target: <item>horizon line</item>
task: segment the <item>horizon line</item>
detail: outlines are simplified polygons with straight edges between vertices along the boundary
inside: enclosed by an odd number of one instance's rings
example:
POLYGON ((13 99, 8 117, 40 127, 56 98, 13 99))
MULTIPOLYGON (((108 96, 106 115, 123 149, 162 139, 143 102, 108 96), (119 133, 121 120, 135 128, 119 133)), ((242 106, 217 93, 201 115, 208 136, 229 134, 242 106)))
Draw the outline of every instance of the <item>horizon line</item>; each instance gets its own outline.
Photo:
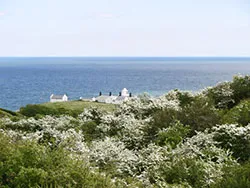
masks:
POLYGON ((0 58, 167 58, 171 59, 171 58, 175 59, 192 58, 201 59, 203 58, 210 59, 208 58, 213 59, 215 58, 220 59, 225 58, 230 59, 234 58, 235 59, 249 59, 250 57, 250 56, 0 56, 0 58))

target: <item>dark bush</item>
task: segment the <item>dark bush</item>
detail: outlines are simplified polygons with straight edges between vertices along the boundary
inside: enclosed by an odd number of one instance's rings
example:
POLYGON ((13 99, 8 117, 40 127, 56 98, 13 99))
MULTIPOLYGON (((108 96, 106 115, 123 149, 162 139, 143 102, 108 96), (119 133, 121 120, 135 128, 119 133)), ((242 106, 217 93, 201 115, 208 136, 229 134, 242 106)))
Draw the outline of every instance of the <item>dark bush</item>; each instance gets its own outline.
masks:
POLYGON ((156 142, 157 145, 162 146, 168 145, 171 146, 172 149, 175 149, 177 145, 183 141, 187 136, 190 130, 188 126, 184 126, 184 125, 177 121, 178 122, 173 123, 170 127, 159 132, 155 142, 156 142))
POLYGON ((242 100, 245 99, 250 98, 250 76, 246 75, 247 76, 236 76, 233 78, 233 82, 231 84, 231 88, 234 92, 234 99, 236 103, 238 103, 242 100))
POLYGON ((148 126, 146 131, 148 135, 152 136, 155 135, 161 130, 165 128, 169 127, 178 120, 179 121, 185 126, 189 126, 191 130, 190 132, 190 136, 194 135, 196 130, 197 131, 203 131, 208 128, 210 128, 220 123, 220 118, 218 110, 215 109, 213 105, 209 100, 208 98, 201 96, 197 96, 192 99, 192 103, 190 100, 190 104, 187 103, 182 109, 178 111, 173 109, 165 109, 161 111, 156 112, 153 116, 153 120, 151 124, 148 126))
POLYGON ((20 108, 20 112, 21 114, 26 116, 29 117, 35 117, 37 115, 56 115, 57 113, 57 111, 53 109, 49 108, 45 106, 39 105, 28 105, 24 107, 22 107, 20 108))
POLYGON ((27 105, 27 106, 20 108, 20 114, 24 115, 25 116, 30 117, 41 118, 46 115, 58 116, 63 115, 69 115, 75 117, 77 117, 80 113, 79 111, 75 111, 63 108, 52 108, 41 105, 27 105))
POLYGON ((223 126, 219 126, 219 128, 215 128, 216 130, 214 133, 214 140, 218 142, 217 145, 222 148, 226 150, 230 150, 232 152, 232 156, 240 162, 244 162, 249 160, 250 158, 250 141, 249 136, 250 132, 248 129, 244 129, 243 127, 232 126, 230 130, 228 130, 222 125, 223 126))
POLYGON ((205 169, 203 164, 196 159, 194 158, 186 158, 178 161, 179 162, 174 162, 165 164, 163 163, 160 168, 159 171, 161 172, 161 176, 164 180, 166 182, 172 185, 184 184, 182 183, 187 182, 189 186, 181 186, 184 187, 188 187, 199 188, 204 187, 204 181, 206 181, 207 173, 205 169))
POLYGON ((27 142, 21 141, 13 143, 6 137, 0 134, 0 187, 70 187, 97 187, 95 188, 104 187, 114 187, 109 178, 98 173, 93 173, 87 165, 81 160, 74 158, 66 151, 60 148, 52 150, 44 146, 38 145, 32 142, 27 142))
POLYGON ((101 137, 101 133, 96 129, 97 125, 94 121, 90 121, 76 127, 75 129, 77 130, 81 130, 83 132, 85 141, 87 142, 94 141, 92 140, 97 139, 101 137))
POLYGON ((250 162, 247 162, 247 163, 240 166, 225 169, 224 176, 223 174, 223 179, 219 182, 212 186, 210 187, 213 188, 250 188, 250 162))
POLYGON ((183 107, 184 107, 190 104, 194 101, 194 97, 189 93, 191 92, 181 92, 177 90, 177 95, 180 102, 180 106, 183 107))
POLYGON ((210 128, 220 123, 220 118, 218 112, 214 107, 212 103, 206 97, 198 96, 194 98, 194 99, 190 104, 186 106, 179 112, 178 117, 181 123, 185 125, 189 125, 191 129, 191 134, 195 134, 195 131, 203 131, 208 128, 210 128))
POLYGON ((222 123, 235 124, 239 124, 243 126, 245 126, 249 124, 250 122, 250 101, 248 100, 246 100, 239 103, 239 104, 231 109, 226 113, 223 115, 222 119, 222 123))
POLYGON ((154 140, 157 138, 157 135, 159 131, 165 128, 167 128, 174 124, 177 120, 178 116, 178 111, 177 111, 173 109, 164 109, 163 111, 159 111, 154 114, 153 115, 153 121, 146 127, 144 131, 146 136, 147 137, 149 141, 154 140))
POLYGON ((213 102, 215 107, 219 109, 227 109, 232 108, 235 104, 234 95, 234 91, 231 87, 231 83, 229 82, 222 82, 224 83, 220 83, 214 87, 207 89, 205 92, 208 98, 213 102))

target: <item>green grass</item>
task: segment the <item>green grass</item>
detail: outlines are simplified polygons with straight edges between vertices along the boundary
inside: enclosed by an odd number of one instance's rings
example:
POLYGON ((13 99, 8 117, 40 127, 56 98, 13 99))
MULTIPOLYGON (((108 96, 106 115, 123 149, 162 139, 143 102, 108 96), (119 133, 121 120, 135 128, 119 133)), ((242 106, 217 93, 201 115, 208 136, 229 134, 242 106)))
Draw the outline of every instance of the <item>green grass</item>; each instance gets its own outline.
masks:
POLYGON ((85 111, 83 110, 89 108, 93 107, 100 108, 98 109, 109 111, 114 111, 116 108, 117 107, 113 104, 109 104, 101 103, 86 101, 66 101, 68 102, 64 102, 48 103, 39 104, 41 105, 49 108, 53 108, 57 109, 62 108, 69 110, 76 111, 85 111))
POLYGON ((99 103, 95 102, 85 101, 69 101, 67 102, 45 103, 42 104, 28 105, 24 107, 21 107, 19 113, 27 117, 33 117, 40 118, 44 116, 45 115, 53 115, 57 116, 62 115, 69 115, 75 117, 76 117, 86 109, 91 108, 97 108, 103 111, 109 111, 107 112, 113 111, 116 109, 116 105, 112 104, 99 103))
POLYGON ((0 118, 3 117, 17 117, 21 115, 19 113, 4 109, 0 108, 0 118))

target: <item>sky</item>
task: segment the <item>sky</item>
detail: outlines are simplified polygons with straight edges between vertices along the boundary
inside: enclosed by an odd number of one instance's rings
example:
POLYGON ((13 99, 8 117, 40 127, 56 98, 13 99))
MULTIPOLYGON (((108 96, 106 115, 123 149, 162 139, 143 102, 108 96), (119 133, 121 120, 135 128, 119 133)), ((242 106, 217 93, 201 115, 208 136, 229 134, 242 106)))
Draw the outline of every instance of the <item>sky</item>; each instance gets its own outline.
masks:
POLYGON ((0 56, 8 57, 31 56, 135 56, 162 56, 166 57, 199 56, 229 56, 250 57, 250 0, 0 0, 0 56))

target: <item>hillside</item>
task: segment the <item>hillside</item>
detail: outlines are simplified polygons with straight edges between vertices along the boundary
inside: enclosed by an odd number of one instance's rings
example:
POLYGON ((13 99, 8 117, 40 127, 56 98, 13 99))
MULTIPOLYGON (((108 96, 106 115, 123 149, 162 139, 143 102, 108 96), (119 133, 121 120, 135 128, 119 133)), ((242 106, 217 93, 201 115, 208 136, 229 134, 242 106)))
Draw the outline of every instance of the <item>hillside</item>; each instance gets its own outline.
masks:
POLYGON ((19 117, 22 115, 20 114, 19 113, 4 109, 0 108, 0 118, 5 117, 19 117))
POLYGON ((46 103, 40 105, 45 107, 58 109, 60 108, 64 108, 69 110, 78 111, 83 111, 84 109, 91 108, 98 108, 102 110, 112 111, 115 110, 116 106, 112 104, 99 103, 95 102, 81 101, 69 101, 67 102, 46 103))
POLYGON ((96 108, 100 110, 105 111, 111 112, 115 110, 116 109, 116 105, 110 104, 101 103, 86 101, 68 101, 66 102, 47 103, 32 105, 28 105, 24 107, 20 108, 20 113, 26 116, 30 117, 34 117, 40 115, 68 115, 76 117, 86 109, 92 108, 96 108))
MULTIPOLYGON (((222 82, 213 87, 206 88, 198 93, 185 92, 177 90, 173 90, 160 97, 151 97, 145 94, 117 106, 97 103, 78 101, 74 101, 63 103, 48 103, 37 105, 29 105, 20 109, 20 113, 29 117, 17 119, 0 118, 0 186, 9 187, 49 187, 98 187, 136 188, 152 187, 181 188, 250 188, 250 76, 235 76, 232 82, 222 82)), ((7 115, 12 112, 2 111, 7 115)))

